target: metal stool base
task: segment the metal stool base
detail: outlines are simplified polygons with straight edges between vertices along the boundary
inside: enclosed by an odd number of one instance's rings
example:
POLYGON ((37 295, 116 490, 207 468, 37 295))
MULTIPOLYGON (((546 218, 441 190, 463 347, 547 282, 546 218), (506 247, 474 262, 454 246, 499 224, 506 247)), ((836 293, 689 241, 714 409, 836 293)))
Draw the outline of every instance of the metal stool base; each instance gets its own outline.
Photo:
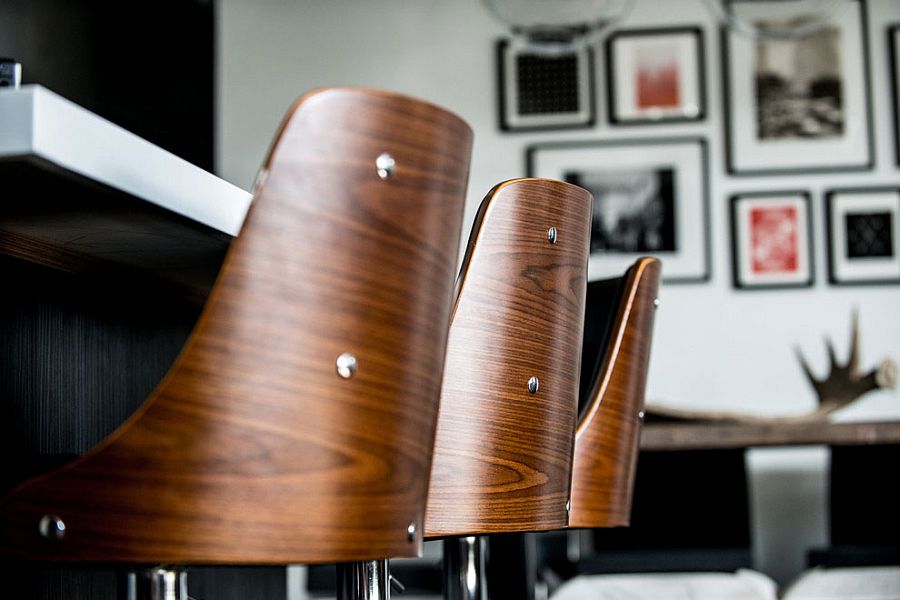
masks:
POLYGON ((468 537, 446 539, 443 543, 443 558, 444 594, 445 600, 487 600, 485 560, 486 538, 470 536, 468 537))

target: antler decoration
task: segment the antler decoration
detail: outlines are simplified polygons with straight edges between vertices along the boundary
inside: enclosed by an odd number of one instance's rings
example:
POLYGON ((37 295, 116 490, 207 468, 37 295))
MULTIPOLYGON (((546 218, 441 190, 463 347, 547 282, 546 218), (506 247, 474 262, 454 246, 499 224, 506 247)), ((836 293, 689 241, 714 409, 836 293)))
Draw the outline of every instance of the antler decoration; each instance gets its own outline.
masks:
POLYGON ((850 351, 847 363, 842 365, 838 362, 832 341, 826 337, 826 345, 830 362, 830 371, 826 379, 818 379, 813 373, 799 347, 795 350, 803 370, 816 392, 819 402, 818 408, 810 412, 795 416, 769 417, 726 411, 697 411, 659 405, 648 404, 644 410, 657 419, 673 421, 698 420, 761 424, 803 422, 822 419, 831 413, 848 405, 863 394, 876 389, 892 389, 896 387, 898 376, 898 367, 896 362, 890 359, 884 359, 877 368, 862 374, 859 369, 860 345, 858 310, 853 310, 850 351))
POLYGON ((862 374, 859 367, 860 352, 858 311, 854 309, 852 320, 850 351, 847 362, 843 365, 838 362, 832 341, 826 337, 826 345, 829 355, 830 371, 826 379, 816 378, 799 348, 796 352, 802 368, 817 394, 819 402, 818 409, 809 414, 806 418, 820 418, 848 405, 863 394, 876 389, 892 389, 896 387, 897 379, 897 365, 892 359, 884 359, 877 368, 862 374))

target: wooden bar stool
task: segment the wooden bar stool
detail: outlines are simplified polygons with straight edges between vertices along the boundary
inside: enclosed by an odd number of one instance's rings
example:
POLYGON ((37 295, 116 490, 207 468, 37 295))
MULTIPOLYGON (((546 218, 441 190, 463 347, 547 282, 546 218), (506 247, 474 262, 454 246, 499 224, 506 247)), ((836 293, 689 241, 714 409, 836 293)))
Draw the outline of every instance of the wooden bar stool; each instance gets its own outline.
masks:
POLYGON ((648 367, 661 270, 659 260, 642 257, 622 277, 589 283, 587 289, 587 310, 593 312, 587 315, 582 362, 581 410, 575 438, 569 528, 592 528, 625 526, 629 524, 648 367))
MULTIPOLYGON (((579 415, 574 444, 569 528, 597 528, 629 525, 647 370, 660 274, 660 263, 656 259, 644 258, 636 261, 622 277, 590 282, 587 286, 579 397, 579 415)), ((495 578, 513 573, 524 582, 518 593, 504 594, 504 598, 533 598, 536 566, 535 553, 520 536, 505 540, 506 563, 495 578)), ((579 532, 567 533, 578 543, 579 532)))
MULTIPOLYGON (((170 371, 137 412, 97 446, 73 462, 22 483, 0 502, 0 549, 7 559, 140 565, 333 563, 418 555, 421 551, 425 504, 472 139, 470 128, 456 116, 432 105, 403 96, 367 90, 336 88, 307 93, 289 112, 267 158, 241 235, 235 239, 194 331, 170 371)), ((386 583, 377 564, 349 570, 364 577, 357 590, 343 590, 347 597, 386 598, 386 583)), ((180 574, 153 570, 157 598, 186 597, 180 574)))
POLYGON ((478 567, 483 560, 477 536, 502 532, 522 532, 558 529, 567 526, 587 265, 591 201, 588 191, 557 181, 521 178, 498 185, 487 195, 478 212, 458 280, 456 302, 451 321, 425 523, 426 538, 445 538, 445 596, 458 599, 484 598, 483 578, 478 567))
MULTIPOLYGON (((590 282, 587 287, 578 425, 576 430, 572 482, 572 502, 569 523, 569 529, 587 529, 629 526, 644 404, 644 397, 655 313, 659 304, 658 295, 661 266, 657 259, 643 258, 636 261, 622 277, 590 282)), ((569 531, 569 544, 589 553, 593 550, 592 531, 569 531)), ((584 583, 580 581, 566 586, 567 594, 584 583)))

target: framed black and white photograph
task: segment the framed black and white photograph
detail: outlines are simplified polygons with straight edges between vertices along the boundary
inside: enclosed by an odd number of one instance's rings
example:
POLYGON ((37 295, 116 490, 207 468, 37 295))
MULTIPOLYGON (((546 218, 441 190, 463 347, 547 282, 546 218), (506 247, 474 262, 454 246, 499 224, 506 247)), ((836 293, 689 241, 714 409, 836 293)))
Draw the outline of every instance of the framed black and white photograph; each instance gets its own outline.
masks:
POLYGON ((594 80, 593 53, 592 47, 586 44, 573 48, 571 52, 554 55, 537 54, 525 48, 501 39, 497 45, 500 127, 503 131, 555 129, 593 126, 595 122, 594 80))
POLYGON ((804 191, 785 191, 781 192, 755 192, 738 194, 731 197, 732 266, 734 287, 742 289, 764 289, 812 286, 814 279, 810 194, 804 191))
MULTIPOLYGON (((799 39, 755 38, 724 30, 722 34, 727 144, 727 162, 729 173, 743 175, 870 169, 874 163, 870 129, 869 88, 865 25, 865 3, 861 0, 848 0, 840 4, 832 20, 820 30, 799 39)), ((767 31, 794 29, 803 15, 787 15, 778 1, 737 0, 730 6, 746 20, 767 31)))
POLYGON ((900 283, 900 249, 897 244, 900 233, 900 188, 879 188, 837 189, 826 192, 826 213, 828 237, 829 280, 836 284, 900 283))
POLYGON ((592 193, 594 199, 591 230, 589 276, 592 280, 621 275, 639 256, 655 256, 662 260, 664 282, 702 282, 709 278, 707 159, 706 142, 701 138, 669 138, 602 142, 542 144, 527 148, 528 176, 552 178, 579 185, 592 193))
POLYGON ((895 24, 888 28, 889 59, 892 89, 892 109, 893 115, 895 158, 896 164, 900 165, 900 24, 895 24))
POLYGON ((619 30, 608 38, 606 44, 608 106, 610 122, 614 124, 639 124, 702 120, 706 115, 705 98, 703 32, 697 27, 619 30))

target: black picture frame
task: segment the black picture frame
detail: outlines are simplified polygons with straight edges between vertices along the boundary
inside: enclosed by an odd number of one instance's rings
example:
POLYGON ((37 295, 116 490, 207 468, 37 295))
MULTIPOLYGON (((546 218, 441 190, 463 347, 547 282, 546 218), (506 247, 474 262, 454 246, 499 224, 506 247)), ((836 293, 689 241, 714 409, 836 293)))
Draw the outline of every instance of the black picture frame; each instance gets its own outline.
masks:
POLYGON ((586 107, 584 115, 573 115, 571 119, 559 118, 548 124, 546 116, 520 117, 516 118, 510 115, 511 90, 509 85, 511 74, 509 70, 508 55, 515 47, 506 38, 496 41, 495 50, 497 81, 497 116, 500 131, 508 133, 544 131, 592 128, 596 123, 596 81, 594 49, 588 44, 573 51, 585 66, 578 71, 583 74, 585 80, 578 82, 587 87, 584 96, 586 107), (516 124, 516 120, 523 121, 516 124))
POLYGON ((896 23, 888 26, 887 31, 888 62, 890 71, 891 92, 894 146, 895 154, 895 164, 900 166, 900 72, 897 71, 900 69, 900 23, 896 23))
POLYGON ((744 290, 766 290, 808 288, 815 285, 815 258, 813 236, 812 197, 808 190, 793 189, 776 191, 751 191, 734 193, 729 197, 730 217, 732 284, 735 289, 744 290), (790 199, 799 200, 804 208, 804 216, 798 220, 798 225, 802 225, 806 230, 798 238, 798 248, 806 251, 805 273, 800 273, 801 277, 793 279, 787 274, 779 281, 776 274, 770 277, 760 276, 756 282, 744 272, 743 263, 748 251, 752 251, 752 240, 747 240, 743 234, 743 223, 740 209, 742 204, 758 203, 763 204, 768 200, 782 201, 786 204, 790 199))
MULTIPOLYGON (((879 186, 861 187, 832 188, 825 191, 825 226, 827 242, 828 278, 830 285, 841 286, 890 285, 900 284, 900 186, 879 186), (855 214, 871 214, 875 211, 889 210, 892 224, 890 238, 892 252, 890 257, 850 257, 851 252, 846 244, 847 232, 840 227, 840 217, 852 213, 843 206, 837 206, 841 196, 870 197, 870 202, 864 213, 858 209, 855 214), (892 195, 893 199, 882 198, 880 207, 876 196, 892 195), (856 267, 857 273, 851 272, 856 267)), ((845 217, 844 228, 848 225, 845 217)))
POLYGON ((614 31, 605 41, 606 89, 608 119, 611 125, 643 125, 679 123, 704 121, 707 117, 707 79, 706 75, 705 36, 703 30, 696 26, 643 28, 614 31), (697 110, 694 115, 648 117, 620 117, 621 107, 615 91, 621 88, 618 79, 621 75, 616 69, 617 57, 616 47, 624 39, 645 37, 656 38, 663 36, 682 36, 691 35, 695 45, 695 61, 697 110))
POLYGON ((711 279, 712 261, 710 229, 709 157, 707 139, 700 136, 682 136, 678 137, 539 143, 528 146, 525 153, 526 173, 528 177, 547 177, 562 180, 567 179, 566 173, 581 168, 585 165, 596 166, 605 171, 630 170, 636 165, 650 169, 659 168, 659 163, 680 164, 681 170, 696 162, 697 171, 692 178, 684 178, 686 183, 679 183, 697 194, 683 194, 684 204, 675 208, 676 220, 682 228, 675 236, 675 240, 687 240, 677 252, 656 252, 652 251, 614 252, 604 254, 605 272, 597 273, 591 269, 589 279, 621 275, 634 260, 641 256, 657 256, 663 260, 663 282, 667 284, 689 284, 706 283, 711 279), (545 164, 544 160, 554 154, 563 157, 564 166, 545 164), (659 160, 653 158, 654 151, 666 158, 659 160), (624 161, 617 167, 614 161, 624 161))
POLYGON ((791 175, 825 173, 843 173, 871 171, 875 164, 875 152, 872 113, 871 73, 868 44, 868 29, 866 0, 847 0, 848 4, 858 5, 860 28, 860 65, 861 89, 863 97, 861 111, 864 120, 862 131, 865 138, 864 148, 866 156, 856 163, 822 165, 813 163, 803 166, 778 166, 778 160, 771 166, 751 168, 743 168, 737 164, 736 137, 733 127, 734 112, 732 108, 732 87, 734 75, 731 71, 730 65, 732 58, 731 40, 738 35, 725 26, 721 27, 719 35, 722 59, 722 97, 723 103, 725 159, 726 172, 730 175, 739 177, 791 175))

